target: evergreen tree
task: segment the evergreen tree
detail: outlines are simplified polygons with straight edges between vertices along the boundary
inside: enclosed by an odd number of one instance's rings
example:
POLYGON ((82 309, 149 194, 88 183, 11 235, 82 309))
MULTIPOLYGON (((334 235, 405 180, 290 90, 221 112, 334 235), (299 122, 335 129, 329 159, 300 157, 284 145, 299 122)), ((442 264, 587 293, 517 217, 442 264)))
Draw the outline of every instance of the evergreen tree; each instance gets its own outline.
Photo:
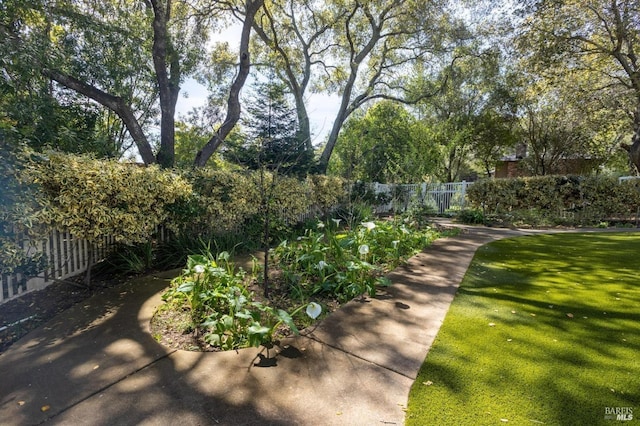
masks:
POLYGON ((285 174, 305 174, 310 170, 313 154, 307 150, 304 143, 298 140, 296 113, 294 108, 283 84, 270 79, 270 81, 256 84, 250 100, 247 105, 247 116, 243 121, 246 138, 244 143, 229 148, 230 159, 253 169, 264 167, 270 170, 285 174))

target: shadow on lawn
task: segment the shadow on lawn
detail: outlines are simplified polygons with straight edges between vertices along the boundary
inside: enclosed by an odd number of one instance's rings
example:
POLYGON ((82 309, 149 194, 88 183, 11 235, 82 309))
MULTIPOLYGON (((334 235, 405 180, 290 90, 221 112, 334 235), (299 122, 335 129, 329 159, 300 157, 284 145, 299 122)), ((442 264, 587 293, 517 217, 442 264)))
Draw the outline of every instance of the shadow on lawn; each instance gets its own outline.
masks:
POLYGON ((637 255, 640 251, 638 234, 593 234, 540 235, 506 239, 483 246, 478 250, 454 303, 412 390, 410 413, 422 422, 437 424, 500 424, 502 418, 514 424, 601 425, 612 424, 605 416, 606 407, 632 407, 636 415, 640 410, 640 314, 640 287, 637 283, 637 255))

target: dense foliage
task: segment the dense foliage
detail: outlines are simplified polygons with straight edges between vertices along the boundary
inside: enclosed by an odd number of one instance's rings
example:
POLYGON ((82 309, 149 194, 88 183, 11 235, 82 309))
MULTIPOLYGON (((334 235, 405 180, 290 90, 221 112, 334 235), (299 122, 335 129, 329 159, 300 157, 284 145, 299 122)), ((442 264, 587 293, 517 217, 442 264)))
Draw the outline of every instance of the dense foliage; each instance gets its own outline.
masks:
POLYGON ((472 206, 483 209, 486 214, 505 221, 518 215, 523 222, 535 225, 539 223, 530 223, 537 214, 539 220, 545 219, 552 222, 574 224, 597 224, 602 221, 613 220, 624 220, 635 217, 640 204, 640 180, 620 181, 610 177, 546 176, 523 178, 485 180, 475 183, 468 191, 468 198, 472 206))
POLYGON ((80 156, 52 152, 47 155, 33 155, 31 161, 25 165, 24 176, 27 181, 38 186, 41 195, 37 218, 39 223, 51 229, 67 230, 75 237, 89 242, 88 261, 85 283, 89 285, 91 278, 91 267, 95 261, 93 253, 94 249, 104 244, 107 236, 117 243, 130 244, 148 242, 159 226, 169 218, 168 206, 190 195, 191 187, 189 183, 174 173, 161 170, 158 166, 145 167, 113 160, 97 160, 88 156, 80 156))
POLYGON ((171 287, 163 295, 163 300, 168 303, 162 306, 160 310, 181 309, 184 305, 189 309, 190 317, 193 326, 192 330, 204 330, 204 342, 216 348, 227 350, 250 346, 271 345, 278 326, 285 323, 294 333, 299 332, 292 318, 306 306, 308 315, 314 319, 320 314, 320 306, 314 303, 303 305, 290 314, 284 310, 274 308, 255 300, 252 293, 245 286, 243 270, 235 271, 233 265, 229 263, 229 253, 223 252, 215 258, 201 255, 189 256, 187 267, 180 276, 173 280, 171 287))
POLYGON ((234 231, 240 229, 253 219, 262 214, 261 209, 265 200, 269 203, 269 211, 273 213, 275 220, 293 225, 298 222, 302 215, 315 209, 321 214, 341 203, 345 196, 344 184, 341 179, 318 175, 311 175, 303 180, 279 175, 267 171, 197 169, 183 174, 192 183, 193 191, 189 198, 172 207, 173 222, 178 226, 178 231, 198 233, 234 231))
POLYGON ((308 229, 304 235, 290 241, 285 240, 274 250, 275 262, 283 272, 283 276, 294 298, 304 300, 315 295, 328 295, 344 302, 364 293, 375 296, 377 286, 385 283, 382 273, 393 268, 403 260, 413 255, 431 242, 438 235, 429 228, 418 229, 413 222, 364 222, 351 229, 341 231, 339 227, 341 220, 335 219, 328 223, 319 222, 316 229, 308 229))
POLYGON ((160 170, 157 166, 146 167, 109 160, 98 160, 85 156, 76 156, 68 154, 52 153, 45 157, 41 157, 30 165, 26 173, 30 180, 42 189, 44 206, 40 220, 49 226, 61 229, 67 229, 76 237, 85 239, 93 243, 106 236, 112 236, 117 242, 132 243, 143 242, 149 239, 159 225, 168 218, 167 207, 190 194, 191 188, 189 183, 175 174, 160 170))

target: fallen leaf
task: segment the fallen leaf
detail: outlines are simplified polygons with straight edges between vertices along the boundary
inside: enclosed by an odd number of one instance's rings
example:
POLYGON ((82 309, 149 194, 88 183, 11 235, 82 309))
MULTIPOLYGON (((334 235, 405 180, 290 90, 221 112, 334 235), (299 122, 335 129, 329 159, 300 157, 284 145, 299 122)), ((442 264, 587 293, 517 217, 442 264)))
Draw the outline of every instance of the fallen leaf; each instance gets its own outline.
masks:
POLYGON ((48 411, 51 408, 50 405, 45 405, 41 407, 41 411, 44 412, 48 411))
POLYGON ((93 368, 93 370, 95 370, 99 368, 99 365, 95 365, 93 368))
POLYGON ((343 414, 341 411, 339 411, 335 414, 339 416, 343 414))
POLYGON ((25 401, 18 401, 18 405, 21 406, 25 405, 25 401))
POLYGON ((566 313, 567 317, 572 318, 574 318, 574 315, 571 313, 567 313, 567 315, 566 313))

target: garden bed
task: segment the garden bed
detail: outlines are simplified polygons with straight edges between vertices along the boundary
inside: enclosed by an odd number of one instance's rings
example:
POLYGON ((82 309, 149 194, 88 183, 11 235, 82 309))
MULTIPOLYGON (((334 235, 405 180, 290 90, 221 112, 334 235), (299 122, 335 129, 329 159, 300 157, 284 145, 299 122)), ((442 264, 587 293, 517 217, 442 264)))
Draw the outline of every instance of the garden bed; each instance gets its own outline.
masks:
POLYGON ((240 272, 235 268, 227 253, 191 256, 183 274, 174 280, 163 297, 166 303, 159 307, 152 321, 152 333, 155 339, 170 347, 187 350, 210 351, 237 349, 243 347, 276 344, 280 338, 310 325, 313 321, 304 314, 322 310, 322 315, 337 309, 341 304, 364 294, 375 296, 378 288, 390 284, 385 274, 424 248, 441 234, 430 227, 421 227, 412 222, 396 219, 374 222, 363 222, 349 228, 341 228, 339 220, 318 223, 315 229, 307 229, 304 234, 294 239, 284 241, 270 252, 267 286, 259 262, 240 272))

